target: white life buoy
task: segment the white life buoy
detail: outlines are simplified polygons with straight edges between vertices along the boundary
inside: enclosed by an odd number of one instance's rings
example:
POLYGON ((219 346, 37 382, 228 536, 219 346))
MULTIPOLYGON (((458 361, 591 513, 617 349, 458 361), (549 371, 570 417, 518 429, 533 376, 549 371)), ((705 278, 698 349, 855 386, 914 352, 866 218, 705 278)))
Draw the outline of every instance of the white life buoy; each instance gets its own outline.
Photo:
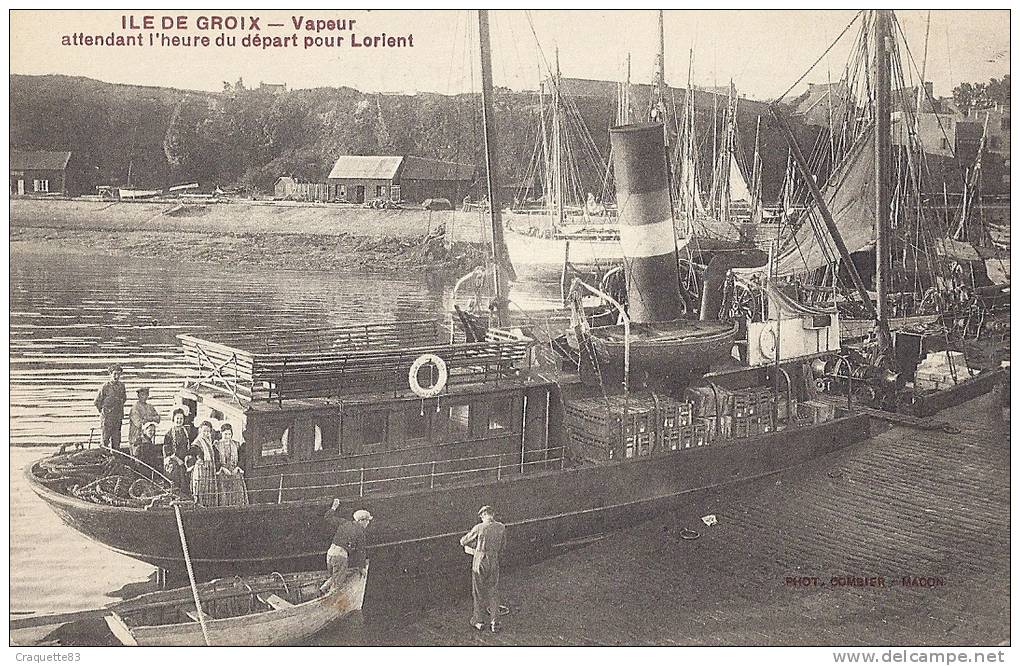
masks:
POLYGON ((422 398, 429 398, 437 396, 445 388, 448 378, 448 370, 446 362, 436 354, 427 353, 420 356, 412 363, 409 369, 408 378, 409 387, 414 394, 422 398), (423 387, 418 379, 418 373, 427 363, 435 366, 437 375, 435 383, 428 387, 423 387))

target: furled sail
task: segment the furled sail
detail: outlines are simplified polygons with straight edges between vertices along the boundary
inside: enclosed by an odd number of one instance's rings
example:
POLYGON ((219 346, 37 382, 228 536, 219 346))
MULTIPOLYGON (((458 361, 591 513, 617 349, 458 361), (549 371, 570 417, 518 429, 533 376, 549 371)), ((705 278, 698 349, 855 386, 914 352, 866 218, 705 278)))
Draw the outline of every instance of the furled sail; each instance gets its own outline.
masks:
POLYGON ((742 201, 751 202, 753 199, 747 182, 740 169, 735 156, 731 156, 729 162, 730 166, 729 177, 729 197, 731 201, 742 201))
MULTIPOLYGON (((874 154, 868 149, 873 146, 874 130, 873 125, 861 134, 841 164, 831 175, 822 189, 822 195, 843 240, 850 252, 865 249, 875 241, 875 177, 874 154)), ((834 262, 838 257, 838 251, 816 206, 812 205, 801 219, 800 227, 784 244, 777 258, 774 275, 783 276, 805 273, 834 262)))

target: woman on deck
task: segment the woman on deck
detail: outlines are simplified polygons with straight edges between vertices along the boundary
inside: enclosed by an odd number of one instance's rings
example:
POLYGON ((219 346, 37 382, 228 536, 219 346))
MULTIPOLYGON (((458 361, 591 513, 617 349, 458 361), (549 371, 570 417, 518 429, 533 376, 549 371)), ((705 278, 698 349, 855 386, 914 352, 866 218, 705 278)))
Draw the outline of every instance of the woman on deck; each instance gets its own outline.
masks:
POLYGON ((220 490, 220 506, 236 506, 248 504, 244 474, 243 470, 239 466, 239 443, 233 439, 233 432, 231 424, 227 423, 221 426, 220 430, 221 438, 215 445, 221 464, 218 475, 220 490))
POLYGON ((166 434, 163 441, 164 447, 171 446, 177 457, 183 460, 187 456, 188 450, 194 437, 190 437, 185 426, 185 413, 183 409, 179 408, 173 410, 172 415, 172 427, 166 434))
POLYGON ((217 470, 219 466, 219 456, 213 441, 213 429, 210 421, 203 421, 199 427, 199 433, 188 452, 188 456, 185 460, 191 476, 191 490, 196 502, 202 506, 211 507, 217 506, 219 497, 217 477, 217 470))

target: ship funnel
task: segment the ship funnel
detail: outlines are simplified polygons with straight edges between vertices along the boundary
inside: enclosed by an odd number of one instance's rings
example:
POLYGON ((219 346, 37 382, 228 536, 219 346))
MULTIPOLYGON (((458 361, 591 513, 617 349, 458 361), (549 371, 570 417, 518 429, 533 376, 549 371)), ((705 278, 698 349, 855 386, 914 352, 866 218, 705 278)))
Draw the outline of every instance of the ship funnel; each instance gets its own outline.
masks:
POLYGON ((659 122, 612 127, 610 132, 616 188, 620 242, 624 259, 630 318, 633 323, 651 323, 677 320, 684 314, 685 306, 680 293, 676 241, 668 188, 663 125, 659 122))

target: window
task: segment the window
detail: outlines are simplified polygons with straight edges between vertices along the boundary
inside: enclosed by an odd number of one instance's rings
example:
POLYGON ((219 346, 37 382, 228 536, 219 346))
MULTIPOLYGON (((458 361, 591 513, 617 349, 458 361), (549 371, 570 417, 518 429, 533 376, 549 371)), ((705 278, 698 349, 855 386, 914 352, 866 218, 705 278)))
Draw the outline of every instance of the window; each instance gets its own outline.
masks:
POLYGON ((369 445, 380 444, 386 441, 387 436, 388 416, 388 412, 370 412, 363 415, 363 435, 362 440, 365 445, 369 445))
POLYGON ((404 440, 429 440, 430 436, 432 415, 436 412, 432 405, 417 404, 404 410, 402 414, 402 425, 400 433, 397 436, 404 440))
POLYGON ((332 415, 317 415, 312 418, 313 452, 325 452, 335 454, 340 453, 340 418, 332 415))
POLYGON ((386 193, 386 186, 382 185, 376 185, 376 198, 384 198, 386 193))
POLYGON ((512 430, 512 409, 513 401, 502 400, 490 403, 487 427, 487 431, 512 430))
POLYGON ((287 455, 289 451, 289 443, 291 424, 287 423, 285 424, 268 424, 261 429, 259 443, 262 458, 287 455))
POLYGON ((944 151, 949 149, 949 142, 947 138, 943 137, 941 140, 941 147, 944 151))
POLYGON ((342 184, 338 186, 339 197, 344 198, 346 198, 347 194, 347 190, 346 185, 342 184))
POLYGON ((455 440, 463 438, 469 435, 470 431, 470 405, 465 404, 461 405, 455 405, 448 408, 449 434, 451 440, 455 440))
POLYGON ((33 190, 36 192, 49 192, 49 181, 45 179, 34 179, 33 182, 33 190))
POLYGON ((400 201, 400 185, 392 185, 390 188, 390 200, 395 201, 400 201))

